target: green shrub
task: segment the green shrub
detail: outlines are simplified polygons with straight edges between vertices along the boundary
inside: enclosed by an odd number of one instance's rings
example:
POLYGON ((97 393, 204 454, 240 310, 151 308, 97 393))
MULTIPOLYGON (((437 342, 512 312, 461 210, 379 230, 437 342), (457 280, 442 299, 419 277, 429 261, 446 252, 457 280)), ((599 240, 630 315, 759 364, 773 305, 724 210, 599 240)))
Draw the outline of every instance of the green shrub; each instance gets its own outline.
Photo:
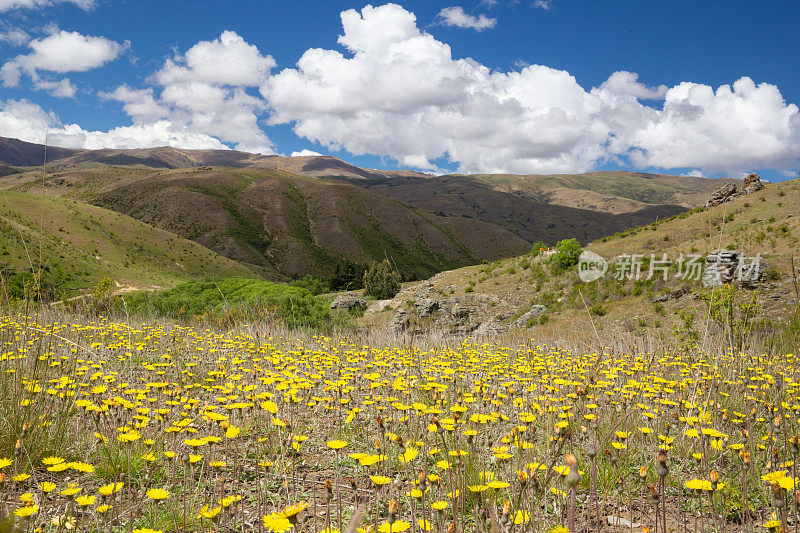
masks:
POLYGON ((393 269, 391 263, 386 259, 380 263, 374 262, 369 269, 364 275, 363 280, 366 294, 377 299, 389 299, 393 297, 400 291, 402 279, 400 273, 393 269))
POLYGON ((153 312, 176 318, 192 318, 200 316, 208 316, 214 318, 229 318, 254 319, 275 316, 291 327, 304 326, 317 327, 323 325, 329 316, 328 306, 321 300, 312 295, 307 289, 284 284, 244 278, 227 278, 219 280, 194 281, 181 284, 171 289, 154 293, 140 292, 121 297, 129 311, 153 312))
POLYGON ((758 319, 761 309, 757 299, 757 294, 736 288, 729 283, 703 292, 698 295, 707 304, 709 315, 721 327, 730 347, 738 351, 742 350, 751 332, 753 323, 758 319))
POLYGON ((57 298, 60 292, 59 287, 65 284, 69 279, 57 273, 51 273, 49 267, 46 267, 37 273, 27 270, 17 272, 8 270, 3 274, 0 267, 0 284, 4 283, 9 298, 23 300, 28 299, 33 300, 37 300, 41 297, 44 301, 50 301, 57 298))
POLYGON ((301 278, 292 281, 290 284, 292 286, 304 288, 316 296, 330 291, 327 281, 320 277, 309 274, 301 278))
POLYGON ((533 243, 532 248, 531 254, 534 258, 538 256, 548 247, 547 244, 540 240, 533 243))
POLYGON ((601 303, 598 302, 589 307, 589 311, 591 315, 600 316, 604 316, 607 314, 607 310, 603 307, 601 303))
POLYGON ((577 264, 583 249, 579 242, 575 238, 560 240, 556 245, 556 251, 551 257, 551 261, 555 267, 561 270, 565 270, 577 264))

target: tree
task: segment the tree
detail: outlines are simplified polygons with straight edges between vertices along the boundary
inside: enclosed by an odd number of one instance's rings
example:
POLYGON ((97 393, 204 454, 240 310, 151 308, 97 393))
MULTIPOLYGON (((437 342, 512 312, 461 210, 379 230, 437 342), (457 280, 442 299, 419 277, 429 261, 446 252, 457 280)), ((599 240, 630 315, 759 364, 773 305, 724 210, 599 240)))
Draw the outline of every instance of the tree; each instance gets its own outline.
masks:
POLYGON ((363 277, 366 269, 363 266, 348 262, 343 263, 338 263, 335 267, 334 272, 329 281, 330 289, 335 291, 342 290, 348 290, 359 289, 363 287, 363 277))
POLYGON ((557 243, 555 252, 551 257, 552 262, 559 270, 565 270, 577 264, 583 249, 579 242, 574 238, 561 240, 557 243))
POLYGON ((402 279, 400 273, 393 269, 387 258, 379 263, 373 262, 369 269, 364 275, 364 285, 366 294, 374 297, 377 299, 388 299, 393 297, 400 291, 402 279))

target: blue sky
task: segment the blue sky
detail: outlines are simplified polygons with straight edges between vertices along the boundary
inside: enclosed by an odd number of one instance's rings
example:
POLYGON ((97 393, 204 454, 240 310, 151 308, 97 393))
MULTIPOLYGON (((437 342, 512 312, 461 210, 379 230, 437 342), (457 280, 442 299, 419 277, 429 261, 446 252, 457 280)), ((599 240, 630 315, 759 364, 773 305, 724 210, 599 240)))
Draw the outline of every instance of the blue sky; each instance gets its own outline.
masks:
POLYGON ((721 176, 756 170, 772 180, 796 175, 800 150, 800 73, 796 67, 800 44, 795 22, 800 19, 800 2, 487 1, 455 2, 403 2, 393 5, 330 1, 202 2, 198 1, 0 0, 0 134, 34 140, 49 129, 52 142, 68 146, 123 147, 168 144, 196 147, 224 146, 289 155, 304 149, 337 156, 363 166, 473 172, 574 172, 615 168, 721 176))

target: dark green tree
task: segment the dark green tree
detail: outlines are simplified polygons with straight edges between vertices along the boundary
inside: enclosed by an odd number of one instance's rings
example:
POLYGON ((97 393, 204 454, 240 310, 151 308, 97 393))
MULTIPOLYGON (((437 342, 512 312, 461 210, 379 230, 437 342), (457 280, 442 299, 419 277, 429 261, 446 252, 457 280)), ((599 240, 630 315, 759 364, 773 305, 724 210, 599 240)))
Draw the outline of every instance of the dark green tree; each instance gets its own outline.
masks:
POLYGON ((329 282, 330 289, 334 291, 347 290, 351 290, 363 288, 363 278, 366 268, 362 265, 358 265, 354 263, 346 262, 342 263, 338 263, 335 267, 333 275, 330 277, 329 282))
POLYGON ((373 262, 369 269, 364 275, 364 287, 367 295, 373 296, 377 299, 388 299, 393 297, 400 291, 402 278, 399 272, 395 271, 387 258, 379 263, 373 262))

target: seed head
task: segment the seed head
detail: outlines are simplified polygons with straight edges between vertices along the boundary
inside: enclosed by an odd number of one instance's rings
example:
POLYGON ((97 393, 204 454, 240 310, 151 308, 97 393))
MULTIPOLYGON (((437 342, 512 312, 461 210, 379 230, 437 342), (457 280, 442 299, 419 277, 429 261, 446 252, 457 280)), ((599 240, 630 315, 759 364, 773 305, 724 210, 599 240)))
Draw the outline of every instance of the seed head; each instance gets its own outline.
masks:
POLYGON ((719 481, 719 475, 717 471, 713 469, 710 473, 710 480, 712 484, 712 488, 716 491, 719 481))
POLYGON ((511 501, 507 499, 504 503, 502 513, 501 519, 503 522, 507 522, 511 509, 511 501))

